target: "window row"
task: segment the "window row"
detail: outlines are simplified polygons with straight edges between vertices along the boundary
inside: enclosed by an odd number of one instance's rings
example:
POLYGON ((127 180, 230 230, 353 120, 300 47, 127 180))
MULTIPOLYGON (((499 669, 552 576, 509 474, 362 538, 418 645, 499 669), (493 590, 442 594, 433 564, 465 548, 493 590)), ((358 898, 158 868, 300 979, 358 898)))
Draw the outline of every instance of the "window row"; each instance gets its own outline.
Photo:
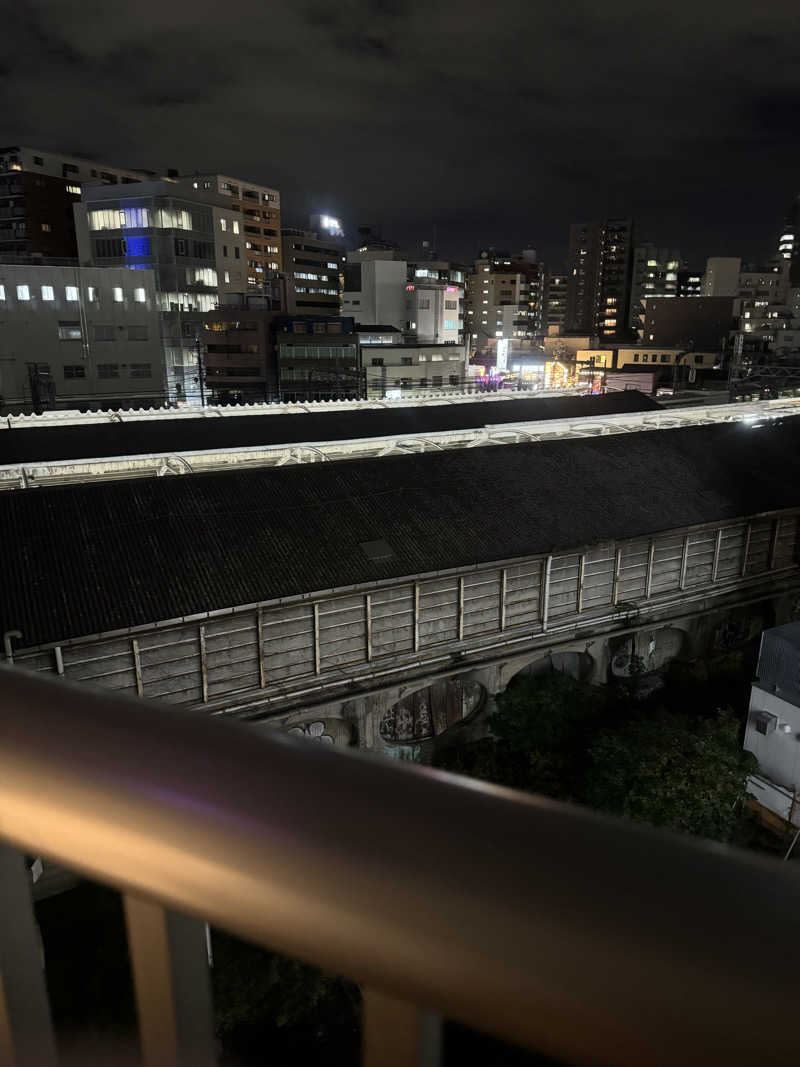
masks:
MULTIPOLYGON (((16 299, 21 302, 27 302, 33 299, 32 294, 36 288, 26 284, 18 284, 16 288, 16 299)), ((55 302, 56 298, 55 286, 43 285, 39 288, 42 302, 55 302)), ((80 298, 79 288, 75 286, 64 286, 64 298, 66 302, 79 302, 80 298)), ((145 303, 147 298, 146 288, 138 287, 131 290, 134 302, 145 303)), ((91 303, 99 302, 99 292, 96 287, 88 286, 86 292, 86 300, 91 303)), ((118 302, 124 302, 124 292, 122 287, 112 287, 113 301, 118 302)), ((0 285, 0 301, 6 301, 6 293, 4 285, 0 285)))
MULTIPOLYGON (((130 363, 127 367, 129 378, 152 378, 152 363, 130 363)), ((105 363, 97 365, 97 378, 108 379, 121 377, 120 372, 120 365, 115 363, 105 363)), ((82 364, 76 365, 64 365, 63 370, 63 376, 65 380, 85 379, 87 377, 86 366, 82 364)))
MULTIPOLYGON (((123 338, 129 341, 147 341, 149 337, 148 325, 133 324, 126 326, 119 326, 95 324, 93 328, 93 341, 112 342, 123 338)), ((79 320, 60 320, 58 324, 58 340, 67 341, 83 340, 83 330, 79 320)))

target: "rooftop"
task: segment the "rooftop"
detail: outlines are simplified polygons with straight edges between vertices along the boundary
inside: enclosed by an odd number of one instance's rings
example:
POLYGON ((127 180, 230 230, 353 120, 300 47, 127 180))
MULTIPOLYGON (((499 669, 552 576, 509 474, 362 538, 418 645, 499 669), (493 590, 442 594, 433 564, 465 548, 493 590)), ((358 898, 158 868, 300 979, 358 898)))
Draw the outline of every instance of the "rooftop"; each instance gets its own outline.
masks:
MULTIPOLYGON (((462 403, 384 408, 311 411, 281 408, 265 414, 229 414, 221 418, 173 418, 97 423, 92 415, 84 425, 39 426, 0 431, 0 465, 45 461, 243 447, 264 445, 343 440, 462 429, 513 423, 610 415, 658 409, 655 401, 635 391, 601 396, 554 396, 535 399, 510 399, 501 403, 466 400, 462 403)), ((342 335, 325 335, 334 344, 342 335)), ((309 335, 290 335, 300 337, 305 344, 309 335)))
POLYGON ((0 631, 21 630, 20 646, 29 647, 293 596, 591 545, 800 506, 800 418, 791 417, 754 427, 744 422, 486 448, 166 478, 86 484, 7 493, 0 497, 0 631), (363 545, 385 540, 392 554, 371 559, 363 545))

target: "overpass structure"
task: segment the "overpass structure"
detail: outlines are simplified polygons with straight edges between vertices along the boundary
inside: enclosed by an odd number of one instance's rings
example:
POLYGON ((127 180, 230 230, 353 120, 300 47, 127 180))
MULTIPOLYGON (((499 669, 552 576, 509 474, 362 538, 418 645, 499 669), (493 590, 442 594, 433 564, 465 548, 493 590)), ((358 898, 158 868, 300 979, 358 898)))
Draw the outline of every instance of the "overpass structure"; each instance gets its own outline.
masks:
POLYGON ((741 404, 737 420, 689 424, 674 412, 675 428, 588 436, 574 433, 497 448, 477 447, 186 476, 87 483, 1 494, 0 621, 7 659, 22 666, 135 695, 192 706, 205 713, 262 721, 327 741, 417 756, 419 749, 505 687, 514 674, 546 658, 568 657, 573 668, 594 679, 656 668, 673 655, 743 640, 762 626, 794 617, 800 589, 797 553, 800 471, 800 422, 793 406, 758 405, 758 417, 741 404))

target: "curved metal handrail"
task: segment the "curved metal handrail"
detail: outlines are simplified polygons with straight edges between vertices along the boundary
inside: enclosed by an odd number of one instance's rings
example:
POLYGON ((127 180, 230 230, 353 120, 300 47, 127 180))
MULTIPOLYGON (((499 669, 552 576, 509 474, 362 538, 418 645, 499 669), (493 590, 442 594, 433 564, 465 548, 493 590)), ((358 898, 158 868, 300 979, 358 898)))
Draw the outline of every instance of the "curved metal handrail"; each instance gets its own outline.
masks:
POLYGON ((572 807, 356 752, 337 751, 270 731, 46 680, 15 668, 0 669, 0 839, 103 881, 205 919, 235 934, 349 976, 372 987, 573 1062, 627 1064, 790 1063, 796 1058, 796 963, 800 946, 800 876, 793 870, 718 846, 658 832, 572 807))

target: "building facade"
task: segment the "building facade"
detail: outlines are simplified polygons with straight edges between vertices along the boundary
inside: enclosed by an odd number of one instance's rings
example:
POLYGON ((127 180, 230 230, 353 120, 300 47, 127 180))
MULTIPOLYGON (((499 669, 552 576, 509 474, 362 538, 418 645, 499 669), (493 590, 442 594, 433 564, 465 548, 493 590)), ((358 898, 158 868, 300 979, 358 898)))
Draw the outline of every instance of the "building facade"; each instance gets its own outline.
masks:
POLYGON ((748 801, 767 823, 776 829, 794 831, 800 827, 800 747, 797 743, 800 725, 800 622, 790 623, 764 631, 761 641, 756 680, 752 686, 744 747, 758 759, 758 772, 750 776, 747 783, 748 801))
POLYGON ((738 295, 739 283, 739 276, 742 268, 741 259, 737 257, 709 257, 706 262, 706 267, 702 287, 702 295, 712 297, 733 297, 738 295))
POLYGON ((545 268, 538 262, 535 250, 527 249, 516 255, 489 249, 481 252, 468 279, 466 328, 470 334, 470 346, 472 351, 478 354, 494 349, 498 340, 511 341, 515 339, 532 341, 542 335, 545 329, 545 268))
POLYGON ((152 270, 133 271, 123 268, 35 265, 0 265, 0 405, 4 411, 29 411, 62 408, 92 409, 162 405, 167 400, 167 375, 160 334, 160 315, 152 270))
POLYGON ((78 254, 73 207, 81 199, 82 189, 88 185, 113 185, 133 183, 152 177, 147 172, 121 168, 25 146, 0 147, 0 256, 74 257, 78 254))
POLYGON ((653 244, 636 245, 634 257, 629 323, 630 327, 638 332, 642 329, 643 300, 661 297, 674 297, 678 295, 680 264, 680 252, 676 249, 660 248, 653 244))
POLYGON ((459 265, 433 258, 415 259, 381 242, 364 245, 348 254, 344 274, 343 313, 352 315, 358 324, 368 325, 378 323, 394 327, 401 331, 406 342, 421 344, 457 344, 463 335, 464 271, 459 265))
POLYGON ((545 333, 552 327, 563 333, 566 328, 567 302, 567 273, 547 272, 545 279, 545 291, 543 324, 545 333))
POLYGON ((597 332, 603 339, 626 338, 630 332, 631 289, 633 276, 633 220, 622 218, 609 218, 604 221, 575 224, 570 229, 567 281, 566 330, 572 332, 597 332))
POLYGON ((278 399, 282 401, 299 401, 364 398, 365 393, 364 377, 361 364, 359 338, 353 316, 328 317, 297 315, 281 316, 274 321, 278 399))
POLYGON ((736 303, 733 298, 722 296, 704 297, 678 297, 668 300, 661 299, 645 300, 642 343, 656 347, 674 346, 687 350, 722 352, 726 347, 730 336, 736 325, 736 303))
POLYGON ((468 375, 466 353, 463 344, 443 344, 403 343, 396 330, 380 326, 358 326, 367 398, 401 399, 407 397, 412 398, 424 393, 459 393, 468 389, 471 381, 468 375))
POLYGON ((123 194, 119 187, 91 187, 84 191, 82 202, 74 207, 81 263, 152 271, 162 323, 161 335, 166 355, 170 401, 180 404, 202 402, 203 398, 197 375, 197 359, 201 338, 197 328, 198 316, 215 309, 227 296, 250 289, 246 271, 244 227, 230 200, 211 190, 193 188, 181 183, 167 181, 142 183, 123 194))
POLYGON ((282 270, 281 228, 281 203, 279 190, 221 174, 196 174, 176 179, 180 188, 203 194, 210 193, 220 197, 241 223, 243 288, 259 290, 268 274, 282 270))
POLYGON ((344 252, 331 236, 319 235, 318 231, 286 228, 282 232, 282 251, 283 267, 290 280, 293 306, 286 309, 303 314, 328 315, 339 316, 342 311, 344 252))

